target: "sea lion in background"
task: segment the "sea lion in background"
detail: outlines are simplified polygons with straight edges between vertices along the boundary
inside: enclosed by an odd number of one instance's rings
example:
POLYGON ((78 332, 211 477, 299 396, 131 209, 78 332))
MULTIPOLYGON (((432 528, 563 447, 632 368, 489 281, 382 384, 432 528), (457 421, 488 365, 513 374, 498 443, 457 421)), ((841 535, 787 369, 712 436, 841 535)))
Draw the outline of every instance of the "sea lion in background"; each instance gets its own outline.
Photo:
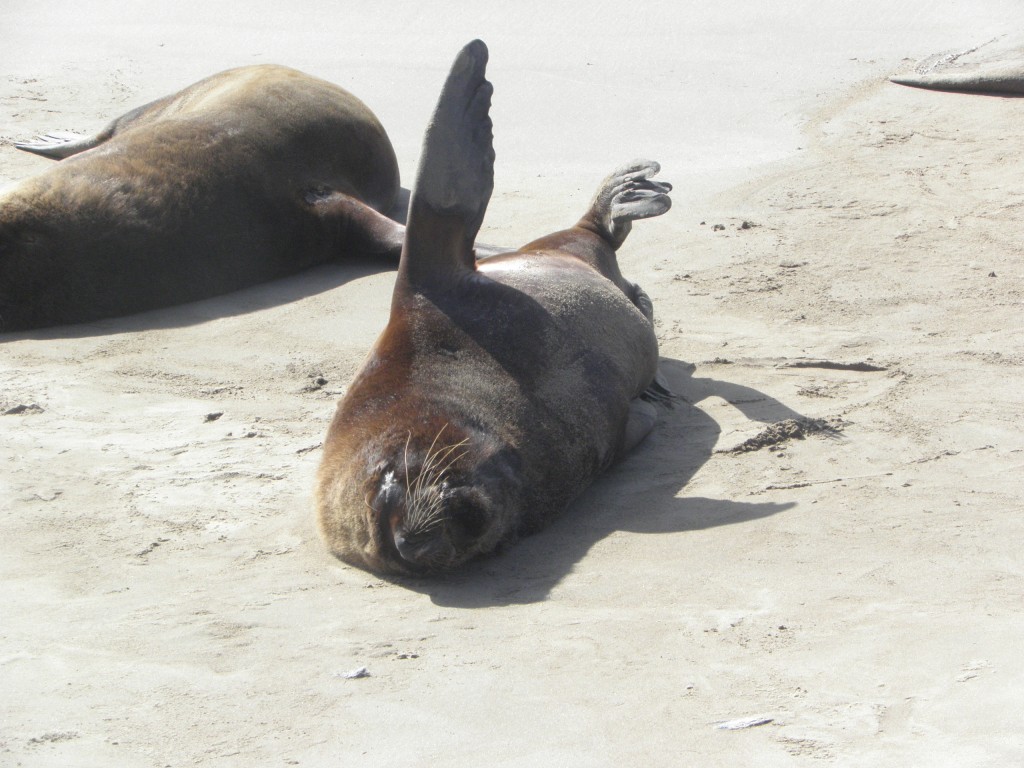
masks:
POLYGON ((256 65, 225 71, 120 117, 95 136, 71 138, 59 133, 19 148, 62 161, 0 195, 0 331, 14 331, 119 316, 214 296, 293 273, 356 252, 399 257, 405 228, 382 215, 394 205, 399 191, 399 175, 394 150, 380 122, 360 100, 333 84, 282 66, 256 65))
POLYGON ((890 81, 898 84, 933 90, 968 93, 983 93, 997 95, 1024 95, 1024 48, 1014 44, 1008 45, 1004 43, 992 46, 998 39, 970 49, 933 55, 917 64, 913 73, 891 77, 890 81))
POLYGON ((475 263, 472 247, 492 191, 494 158, 489 110, 492 87, 485 77, 487 46, 474 40, 456 58, 427 131, 413 195, 388 324, 339 405, 326 437, 316 496, 320 529, 328 547, 342 560, 374 571, 397 574, 446 570, 546 525, 618 457, 640 441, 654 425, 657 409, 640 397, 670 397, 656 381, 658 350, 649 298, 620 274, 615 254, 636 219, 660 215, 670 208, 670 185, 650 180, 660 168, 654 162, 638 162, 613 173, 600 188, 589 210, 575 226, 532 242, 517 251, 475 263))

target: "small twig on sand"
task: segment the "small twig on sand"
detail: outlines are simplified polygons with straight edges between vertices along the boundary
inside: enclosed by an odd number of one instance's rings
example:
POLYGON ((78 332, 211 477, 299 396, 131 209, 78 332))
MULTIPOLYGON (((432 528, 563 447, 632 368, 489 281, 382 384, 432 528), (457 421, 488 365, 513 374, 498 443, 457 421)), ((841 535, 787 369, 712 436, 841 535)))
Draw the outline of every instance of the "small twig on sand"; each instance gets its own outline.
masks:
POLYGON ((877 473, 820 480, 778 485, 774 484, 766 486, 761 492, 771 490, 787 490, 801 488, 816 485, 843 482, 850 480, 862 479, 887 476, 891 476, 894 472, 885 472, 883 473, 877 473))
POLYGON ((716 729, 729 730, 738 730, 750 728, 768 724, 773 722, 773 718, 769 717, 751 717, 719 722, 713 724, 716 729))
POLYGON ((837 370, 847 370, 859 372, 879 372, 888 370, 888 367, 864 361, 849 363, 824 360, 798 359, 796 360, 788 360, 779 364, 778 367, 795 368, 815 368, 837 370))

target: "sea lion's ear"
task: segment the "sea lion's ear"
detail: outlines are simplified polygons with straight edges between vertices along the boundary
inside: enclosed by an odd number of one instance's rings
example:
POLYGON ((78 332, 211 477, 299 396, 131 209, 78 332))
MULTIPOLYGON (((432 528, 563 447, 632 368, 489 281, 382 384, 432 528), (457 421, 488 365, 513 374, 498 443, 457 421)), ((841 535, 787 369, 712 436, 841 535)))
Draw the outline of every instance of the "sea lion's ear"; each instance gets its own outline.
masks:
POLYGON ((478 232, 493 188, 493 168, 494 158, 492 126, 489 114, 492 85, 484 78, 488 53, 483 41, 475 40, 462 49, 456 58, 442 90, 436 109, 426 131, 419 168, 411 200, 404 247, 399 270, 413 284, 447 281, 453 274, 474 269, 473 243, 478 232))

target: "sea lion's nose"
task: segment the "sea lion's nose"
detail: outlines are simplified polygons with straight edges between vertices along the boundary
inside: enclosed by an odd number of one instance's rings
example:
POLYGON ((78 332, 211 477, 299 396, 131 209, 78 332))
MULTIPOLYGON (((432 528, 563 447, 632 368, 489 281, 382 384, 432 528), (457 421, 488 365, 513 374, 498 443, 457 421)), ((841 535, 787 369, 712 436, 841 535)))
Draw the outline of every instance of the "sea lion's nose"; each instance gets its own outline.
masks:
POLYGON ((451 546, 439 532, 430 532, 426 534, 412 535, 400 528, 396 528, 393 535, 394 544, 402 559, 412 565, 427 568, 443 565, 451 555, 451 546))

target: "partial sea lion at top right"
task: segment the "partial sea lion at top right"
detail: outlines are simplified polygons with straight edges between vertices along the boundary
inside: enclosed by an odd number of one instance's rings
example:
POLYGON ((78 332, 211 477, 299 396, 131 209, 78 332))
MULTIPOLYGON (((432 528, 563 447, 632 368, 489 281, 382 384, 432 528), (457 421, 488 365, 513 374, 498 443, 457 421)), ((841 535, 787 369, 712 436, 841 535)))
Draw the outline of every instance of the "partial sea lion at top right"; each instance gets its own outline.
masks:
POLYGON ((996 38, 983 44, 963 50, 946 52, 930 56, 918 63, 912 72, 891 77, 890 82, 913 87, 950 92, 1024 96, 1024 40, 1011 41, 1005 38, 996 38))

